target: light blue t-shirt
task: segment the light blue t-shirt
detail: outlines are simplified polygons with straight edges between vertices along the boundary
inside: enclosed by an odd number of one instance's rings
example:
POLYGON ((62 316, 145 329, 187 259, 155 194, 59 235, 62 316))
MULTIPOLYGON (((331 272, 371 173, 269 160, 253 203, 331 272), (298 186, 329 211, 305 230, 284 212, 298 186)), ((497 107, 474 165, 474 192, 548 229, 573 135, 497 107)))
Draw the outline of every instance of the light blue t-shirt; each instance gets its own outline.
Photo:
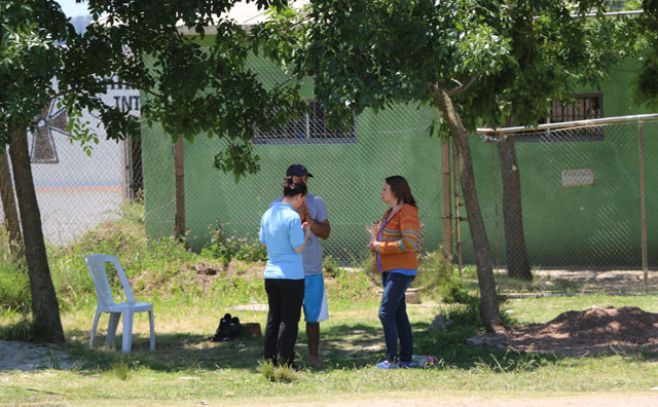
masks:
MULTIPOLYGON (((310 236, 306 243, 303 252, 304 275, 316 275, 322 273, 322 260, 323 254, 320 238, 310 231, 310 236)), ((309 193, 305 197, 306 204, 309 216, 316 222, 322 223, 328 221, 328 213, 324 202, 322 198, 309 193)), ((282 197, 280 197, 271 204, 274 205, 281 202, 282 197)))
POLYGON ((262 243, 266 245, 268 258, 264 275, 266 279, 284 279, 299 280, 304 278, 302 254, 294 251, 304 243, 304 235, 299 214, 288 204, 278 202, 270 207, 264 214, 261 219, 259 238, 262 243))

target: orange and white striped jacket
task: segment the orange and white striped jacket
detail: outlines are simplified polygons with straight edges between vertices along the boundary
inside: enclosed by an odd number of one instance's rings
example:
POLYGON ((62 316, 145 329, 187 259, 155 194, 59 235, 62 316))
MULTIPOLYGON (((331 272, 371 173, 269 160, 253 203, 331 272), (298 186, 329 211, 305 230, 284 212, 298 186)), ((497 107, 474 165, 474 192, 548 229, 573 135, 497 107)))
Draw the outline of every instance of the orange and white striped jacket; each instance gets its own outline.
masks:
POLYGON ((422 246, 421 230, 419 221, 418 210, 415 206, 408 204, 404 204, 399 210, 391 215, 391 209, 387 210, 377 228, 377 233, 378 239, 382 244, 379 249, 379 254, 381 265, 381 271, 383 272, 395 269, 417 269, 418 265, 417 254, 421 252, 422 246), (385 220, 391 216, 388 221, 385 220))

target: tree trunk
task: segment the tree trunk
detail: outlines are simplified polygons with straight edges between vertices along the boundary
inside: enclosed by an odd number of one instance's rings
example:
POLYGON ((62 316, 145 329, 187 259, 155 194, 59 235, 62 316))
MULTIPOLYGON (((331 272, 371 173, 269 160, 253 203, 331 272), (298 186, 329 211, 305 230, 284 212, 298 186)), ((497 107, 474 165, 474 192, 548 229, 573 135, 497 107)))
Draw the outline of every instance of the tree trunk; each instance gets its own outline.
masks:
POLYGON ((51 277, 43 234, 39 209, 36 196, 28 151, 27 135, 25 130, 12 129, 10 136, 10 153, 23 232, 25 258, 27 262, 31 296, 33 334, 37 339, 53 343, 65 343, 65 338, 61 322, 57 297, 51 277))
POLYGON ((5 224, 8 234, 10 252, 18 257, 22 255, 21 246, 22 241, 21 236, 21 232, 15 197, 13 183, 9 167, 9 162, 7 152, 5 146, 0 146, 0 197, 2 204, 5 220, 5 224))
POLYGON ((507 267, 509 276, 530 281, 533 277, 531 272, 525 242, 522 209, 520 174, 516 156, 514 139, 505 136, 498 144, 498 151, 500 159, 503 184, 503 210, 507 267))
POLYGON ((461 184, 468 219, 469 227, 473 241, 480 294, 480 310, 483 323, 488 330, 499 331, 503 329, 496 292, 491 253, 485 227, 480 208, 477 194, 467 130, 465 128, 448 92, 437 86, 433 86, 433 96, 442 113, 449 127, 458 153, 461 158, 459 165, 461 184))

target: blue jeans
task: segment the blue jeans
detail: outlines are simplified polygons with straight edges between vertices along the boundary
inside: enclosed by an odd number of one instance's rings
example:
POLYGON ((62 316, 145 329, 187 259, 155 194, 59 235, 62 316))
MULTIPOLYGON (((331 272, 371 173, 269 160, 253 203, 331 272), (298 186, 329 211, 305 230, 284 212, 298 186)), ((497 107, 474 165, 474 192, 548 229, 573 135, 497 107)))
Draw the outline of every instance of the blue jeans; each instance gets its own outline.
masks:
POLYGON ((416 276, 408 276, 396 273, 384 272, 382 274, 383 287, 384 289, 379 312, 379 317, 382 324, 386 343, 386 355, 388 360, 391 361, 398 359, 398 339, 400 344, 400 349, 399 360, 402 362, 411 362, 412 356, 413 340, 411 326, 406 312, 405 291, 416 276))

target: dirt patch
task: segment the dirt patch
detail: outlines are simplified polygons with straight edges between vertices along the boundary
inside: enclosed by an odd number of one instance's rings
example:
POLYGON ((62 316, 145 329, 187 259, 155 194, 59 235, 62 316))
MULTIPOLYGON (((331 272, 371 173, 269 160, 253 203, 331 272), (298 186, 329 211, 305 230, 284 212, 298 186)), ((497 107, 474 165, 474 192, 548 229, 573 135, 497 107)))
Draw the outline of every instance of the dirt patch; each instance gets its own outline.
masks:
POLYGON ((324 400, 304 402, 269 404, 273 407, 293 406, 306 407, 369 407, 375 405, 379 407, 395 407, 399 406, 420 407, 431 407, 439 405, 443 407, 579 407, 586 406, 609 407, 627 406, 642 407, 655 407, 658 402, 658 394, 622 394, 590 394, 553 397, 513 398, 508 397, 454 396, 440 394, 418 395, 420 394, 394 395, 376 399, 361 395, 353 399, 342 399, 338 397, 333 397, 329 400, 324 400))
POLYGON ((504 335, 489 335, 468 339, 470 344, 501 348, 509 348, 526 352, 553 353, 564 356, 579 356, 624 353, 635 351, 645 351, 658 352, 658 314, 647 312, 636 307, 608 308, 592 307, 583 311, 570 311, 563 313, 546 324, 534 324, 517 327, 512 331, 504 335))
POLYGON ((69 369, 73 367, 74 363, 65 352, 56 349, 57 347, 50 345, 41 345, 23 342, 13 341, 6 341, 0 340, 0 371, 11 371, 15 370, 22 371, 31 371, 48 368, 63 369, 69 369))
POLYGON ((217 279, 225 280, 236 277, 247 279, 257 278, 262 279, 264 269, 264 265, 260 263, 252 263, 236 260, 231 262, 226 270, 220 260, 204 260, 197 262, 181 264, 177 272, 172 274, 151 272, 145 272, 136 277, 132 283, 133 289, 137 288, 139 292, 151 293, 157 291, 165 293, 170 293, 174 292, 181 287, 198 287, 202 293, 208 293, 217 279))
POLYGON ((580 270, 576 269, 572 270, 565 270, 553 269, 551 270, 538 270, 533 272, 534 276, 541 280, 547 291, 567 291, 572 290, 578 292, 591 292, 630 293, 644 292, 646 290, 654 291, 658 290, 658 273, 652 270, 648 274, 647 286, 645 288, 644 279, 644 273, 640 270, 580 270))
POLYGON ((188 275, 189 279, 194 279, 196 286, 201 288, 203 292, 207 293, 211 289, 214 282, 217 278, 227 279, 237 277, 248 279, 257 278, 262 280, 264 271, 264 265, 257 263, 251 263, 237 260, 233 260, 225 270, 221 261, 203 261, 189 265, 182 270, 182 274, 188 275))

